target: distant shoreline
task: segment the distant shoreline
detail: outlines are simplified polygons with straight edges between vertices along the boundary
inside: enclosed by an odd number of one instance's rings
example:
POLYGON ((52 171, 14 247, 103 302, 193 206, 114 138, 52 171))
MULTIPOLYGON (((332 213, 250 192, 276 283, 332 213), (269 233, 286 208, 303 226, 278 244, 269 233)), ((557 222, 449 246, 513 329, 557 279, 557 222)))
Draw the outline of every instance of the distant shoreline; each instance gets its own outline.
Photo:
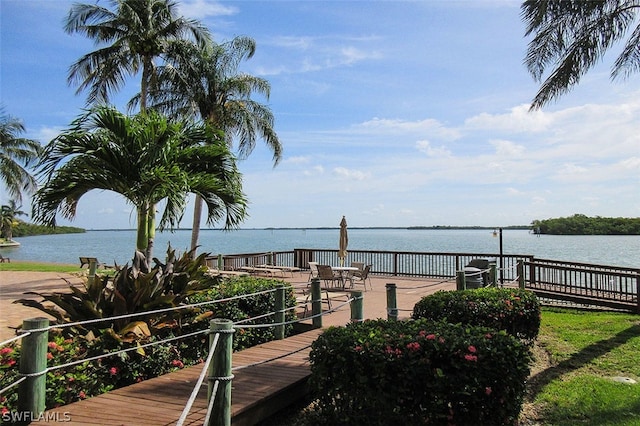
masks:
MULTIPOLYGON (((522 225, 497 227, 491 226, 445 226, 437 225, 437 226, 381 227, 365 227, 349 226, 348 230, 494 230, 500 228, 504 230, 510 229, 517 230, 529 230, 532 226, 522 225)), ((235 230, 245 230, 328 230, 339 229, 339 225, 332 227, 276 227, 254 228, 239 228, 235 230)), ((134 227, 127 229, 86 229, 86 231, 135 231, 134 227)), ((224 229, 216 228, 204 228, 199 231, 225 231, 224 229)), ((191 231, 193 228, 178 228, 173 231, 191 231)))

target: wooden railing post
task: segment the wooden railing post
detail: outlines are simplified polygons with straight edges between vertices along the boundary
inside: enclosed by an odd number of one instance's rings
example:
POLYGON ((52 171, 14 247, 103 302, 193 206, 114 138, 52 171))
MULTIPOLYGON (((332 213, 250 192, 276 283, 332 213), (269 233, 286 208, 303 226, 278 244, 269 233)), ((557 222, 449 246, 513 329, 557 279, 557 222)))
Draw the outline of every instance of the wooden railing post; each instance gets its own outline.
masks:
POLYGON ((518 259, 517 262, 517 272, 518 278, 519 288, 524 289, 525 289, 525 272, 524 263, 523 259, 518 259))
POLYGON ((32 419, 37 419, 41 413, 45 411, 46 391, 46 375, 48 335, 49 319, 42 317, 27 319, 23 321, 22 331, 31 333, 22 338, 22 347, 20 353, 19 373, 27 378, 19 384, 18 393, 18 410, 23 416, 27 424, 32 419), (28 420, 25 416, 29 416, 28 420))
POLYGON ((364 320, 363 309, 363 291, 351 291, 351 296, 353 299, 350 304, 351 314, 351 322, 361 322, 364 320))
POLYGON ((274 321, 276 324, 274 332, 275 338, 279 340, 284 339, 285 331, 285 288, 283 284, 280 284, 276 290, 275 295, 275 310, 274 321))
POLYGON ((314 328, 322 328, 322 300, 320 278, 313 278, 311 282, 311 294, 312 316, 312 323, 314 328))
POLYGON ((210 345, 212 345, 216 334, 219 334, 218 342, 215 348, 211 364, 209 366, 208 389, 208 400, 215 398, 213 407, 209 421, 207 426, 231 426, 231 381, 233 377, 231 370, 232 362, 233 322, 227 319, 214 319, 210 321, 210 329, 211 333, 209 337, 210 345), (219 382, 215 396, 213 392, 216 380, 219 382))
POLYGON ((458 270, 456 274, 456 290, 460 291, 466 289, 466 279, 464 270, 458 270))
POLYGON ((497 287, 497 267, 495 263, 491 263, 489 267, 489 285, 493 287, 497 287))
POLYGON ((398 318, 397 300, 397 296, 396 291, 397 287, 395 283, 387 283, 386 286, 387 311, 387 319, 391 321, 396 321, 398 318))
POLYGON ((95 278, 97 267, 97 261, 93 259, 89 262, 88 278, 87 282, 88 288, 92 288, 95 282, 95 278))

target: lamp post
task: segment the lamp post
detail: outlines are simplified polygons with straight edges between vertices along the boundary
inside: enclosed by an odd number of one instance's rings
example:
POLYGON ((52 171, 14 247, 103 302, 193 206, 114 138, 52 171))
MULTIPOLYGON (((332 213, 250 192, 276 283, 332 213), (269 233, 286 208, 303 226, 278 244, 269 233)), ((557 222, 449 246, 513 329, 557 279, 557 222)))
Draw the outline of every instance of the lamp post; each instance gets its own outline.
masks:
POLYGON ((503 272, 503 229, 500 227, 495 230, 494 229, 493 236, 495 237, 499 236, 499 271, 500 281, 501 285, 504 285, 503 272))

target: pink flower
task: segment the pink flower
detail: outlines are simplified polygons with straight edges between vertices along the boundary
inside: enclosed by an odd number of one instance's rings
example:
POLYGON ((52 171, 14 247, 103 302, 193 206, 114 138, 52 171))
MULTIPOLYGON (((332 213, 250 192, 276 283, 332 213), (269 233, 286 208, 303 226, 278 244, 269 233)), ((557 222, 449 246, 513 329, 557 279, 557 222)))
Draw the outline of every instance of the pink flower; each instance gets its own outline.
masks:
POLYGON ((435 340, 436 338, 435 334, 430 334, 426 336, 426 339, 429 340, 435 340))
POLYGON ((361 345, 358 345, 354 347, 354 350, 357 352, 362 352, 363 348, 361 345))
POLYGON ((58 346, 55 342, 48 342, 48 348, 53 349, 57 349, 57 345, 58 346))
POLYGON ((441 337, 438 339, 439 343, 444 343, 445 341, 446 340, 442 337, 441 337))
POLYGON ((80 399, 86 399, 86 395, 84 391, 80 391, 78 395, 80 399))
POLYGON ((49 352, 47 352, 47 360, 50 360, 54 358, 53 354, 49 352))
POLYGON ((485 338, 490 339, 494 336, 490 333, 486 333, 488 334, 485 334, 485 338))
POLYGON ((411 342, 407 344, 407 348, 411 351, 419 351, 420 349, 420 344, 417 342, 411 342))
POLYGON ((471 353, 476 353, 476 349, 475 346, 471 345, 468 347, 468 351, 471 353))
POLYGON ((4 415, 10 411, 5 407, 2 407, 1 412, 2 415, 4 415))
POLYGON ((1 349, 0 350, 0 355, 4 355, 11 354, 13 351, 13 349, 9 347, 5 347, 1 349))
POLYGON ((469 354, 467 354, 464 356, 465 360, 473 362, 477 361, 477 356, 469 354))
POLYGON ((110 375, 112 375, 112 376, 117 374, 118 373, 118 369, 115 367, 111 367, 109 370, 110 375))
POLYGON ((183 368, 184 366, 183 362, 179 360, 173 360, 172 363, 172 365, 179 368, 183 368))
POLYGON ((394 349, 389 346, 387 346, 385 350, 385 353, 398 356, 402 354, 402 351, 399 349, 398 348, 394 349))
POLYGON ((492 392, 492 388, 490 387, 485 387, 485 393, 487 396, 491 394, 492 392))

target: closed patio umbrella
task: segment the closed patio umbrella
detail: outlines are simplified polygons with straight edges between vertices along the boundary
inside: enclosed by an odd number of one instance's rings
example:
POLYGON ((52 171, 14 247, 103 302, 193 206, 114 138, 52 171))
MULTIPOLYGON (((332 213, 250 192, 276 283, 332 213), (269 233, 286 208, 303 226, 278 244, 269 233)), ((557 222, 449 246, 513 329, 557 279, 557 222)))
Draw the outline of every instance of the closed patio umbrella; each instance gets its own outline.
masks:
POLYGON ((344 266, 345 259, 347 255, 348 236, 347 229, 347 223, 344 215, 340 223, 340 228, 339 247, 338 256, 340 260, 340 264, 344 266))

